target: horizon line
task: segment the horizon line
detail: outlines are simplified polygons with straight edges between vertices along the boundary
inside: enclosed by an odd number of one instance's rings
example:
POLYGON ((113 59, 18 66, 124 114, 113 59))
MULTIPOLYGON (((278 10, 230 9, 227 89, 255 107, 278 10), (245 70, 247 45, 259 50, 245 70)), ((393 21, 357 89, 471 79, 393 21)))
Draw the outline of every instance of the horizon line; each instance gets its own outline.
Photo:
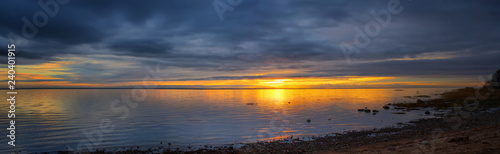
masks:
MULTIPOLYGON (((182 89, 189 90, 250 90, 269 89, 405 89, 424 88, 459 88, 461 87, 407 87, 403 88, 389 87, 368 87, 364 88, 17 88, 14 90, 23 90, 42 89, 175 89, 184 90, 182 89)), ((2 88, 1 90, 11 90, 7 88, 6 88, 2 88)), ((467 87, 463 87, 461 88, 466 88, 467 87)))

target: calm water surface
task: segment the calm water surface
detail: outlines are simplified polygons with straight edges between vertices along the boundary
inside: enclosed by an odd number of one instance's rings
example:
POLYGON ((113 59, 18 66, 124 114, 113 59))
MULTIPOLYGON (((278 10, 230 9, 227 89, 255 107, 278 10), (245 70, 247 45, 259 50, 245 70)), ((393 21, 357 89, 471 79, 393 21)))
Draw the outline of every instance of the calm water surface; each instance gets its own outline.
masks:
MULTIPOLYGON (((162 89, 145 90, 145 93, 136 93, 139 97, 130 97, 131 101, 144 99, 135 106, 121 102, 113 104, 113 100, 118 100, 123 96, 130 96, 132 89, 52 89, 18 90, 16 105, 16 148, 7 145, 8 137, 1 137, 0 152, 18 151, 29 152, 60 151, 68 148, 77 149, 79 144, 82 149, 91 148, 101 148, 125 146, 147 146, 170 143, 174 146, 239 143, 278 139, 292 135, 297 136, 305 136, 325 134, 347 130, 371 129, 394 125, 399 122, 407 122, 414 119, 429 117, 424 115, 425 110, 408 112, 404 115, 391 114, 397 110, 383 110, 382 106, 388 103, 407 101, 412 102, 416 100, 402 97, 420 94, 429 94, 446 91, 447 89, 425 89, 405 89, 399 92, 392 89, 272 89, 250 90, 184 90, 162 89), (381 110, 377 115, 356 111, 364 107, 381 110), (100 128, 101 121, 107 122, 113 126, 113 130, 100 128), (311 119, 310 123, 305 121, 311 119)), ((7 118, 8 102, 0 104, 1 111, 5 115, 0 117, 1 128, 9 127, 7 118)), ((7 99, 5 91, 1 91, 3 100, 7 99)), ((9 133, 6 129, 2 129, 4 136, 9 133)))

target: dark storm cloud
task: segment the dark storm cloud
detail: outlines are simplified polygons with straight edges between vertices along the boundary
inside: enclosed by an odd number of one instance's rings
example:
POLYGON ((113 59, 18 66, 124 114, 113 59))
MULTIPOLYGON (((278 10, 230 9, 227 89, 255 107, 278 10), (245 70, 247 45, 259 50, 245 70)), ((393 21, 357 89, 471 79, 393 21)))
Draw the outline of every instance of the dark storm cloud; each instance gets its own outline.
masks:
MULTIPOLYGON (((459 75, 481 73, 496 70, 498 61, 490 57, 498 55, 500 47, 500 5, 498 1, 489 0, 481 1, 400 1, 404 9, 400 14, 391 16, 391 23, 386 27, 382 28, 380 34, 370 39, 371 43, 358 54, 353 54, 352 59, 363 63, 348 65, 342 52, 338 45, 342 42, 352 43, 356 34, 352 28, 356 26, 364 29, 365 24, 374 19, 369 12, 387 9, 387 1, 305 1, 299 0, 281 1, 245 0, 231 11, 224 12, 224 21, 220 21, 211 0, 187 1, 183 0, 165 1, 72 1, 68 4, 61 6, 57 15, 49 20, 47 25, 39 28, 39 33, 26 46, 20 46, 20 56, 26 59, 24 65, 59 60, 55 57, 82 57, 97 54, 136 57, 132 61, 139 65, 154 65, 158 64, 204 72, 235 72, 253 69, 270 69, 264 66, 271 66, 276 69, 307 69, 309 73, 297 76, 378 75, 408 75, 441 74, 459 75), (452 55, 449 59, 403 61, 387 61, 396 58, 414 58, 430 53, 444 53, 452 55), (304 64, 309 62, 324 62, 320 65, 304 64)), ((22 22, 21 17, 25 16, 30 20, 35 12, 42 10, 35 1, 18 1, 10 0, 0 8, 1 31, 0 43, 6 44, 5 36, 9 31, 21 35, 22 22)), ((104 68, 92 65, 84 66, 72 66, 73 71, 96 74, 94 78, 86 78, 93 81, 106 77, 119 77, 99 74, 104 68)), ((117 68, 113 71, 124 79, 129 69, 117 68)), ((107 61, 106 56, 93 59, 107 61)), ((119 61, 121 57, 114 57, 114 61, 119 61)), ((215 77, 207 79, 220 79, 215 77)))
MULTIPOLYGON (((52 40, 55 42, 59 42, 67 44, 71 44, 90 43, 100 41, 105 33, 101 31, 103 27, 96 27, 93 19, 98 18, 79 10, 81 9, 69 10, 69 8, 60 7, 59 13, 53 18, 49 17, 45 26, 41 27, 35 27, 38 31, 33 39, 35 41, 45 41, 52 40)), ((24 17, 33 25, 33 17, 36 12, 43 11, 35 1, 10 1, 5 3, 9 5, 3 5, 0 14, 0 20, 4 21, 2 24, 0 31, 5 37, 8 32, 12 32, 21 36, 23 36, 22 27, 27 23, 20 20, 24 17)), ((43 18, 39 17, 38 20, 42 21, 43 18)), ((28 32, 31 33, 31 28, 28 32)))
POLYGON ((434 76, 445 75, 473 75, 471 76, 491 74, 500 67, 500 63, 498 62, 499 52, 493 53, 476 53, 476 55, 472 55, 447 59, 425 60, 405 60, 389 61, 366 63, 353 65, 349 65, 344 67, 332 69, 321 69, 310 71, 310 73, 318 73, 349 72, 350 75, 369 76, 434 76))
POLYGON ((124 52, 117 55, 122 54, 123 54, 131 56, 161 56, 169 53, 167 52, 172 49, 171 45, 167 43, 163 43, 159 42, 156 40, 127 40, 123 41, 121 40, 114 43, 110 43, 109 48, 115 51, 120 52, 124 52))
POLYGON ((367 59, 380 59, 413 56, 423 53, 449 51, 474 53, 494 50, 498 52, 500 46, 499 39, 500 29, 498 26, 500 22, 498 19, 500 12, 500 3, 496 1, 414 1, 405 5, 405 9, 400 15, 393 17, 394 24, 405 24, 400 28, 389 26, 388 32, 381 32, 379 38, 384 39, 384 42, 377 42, 377 37, 374 41, 358 58, 367 59))

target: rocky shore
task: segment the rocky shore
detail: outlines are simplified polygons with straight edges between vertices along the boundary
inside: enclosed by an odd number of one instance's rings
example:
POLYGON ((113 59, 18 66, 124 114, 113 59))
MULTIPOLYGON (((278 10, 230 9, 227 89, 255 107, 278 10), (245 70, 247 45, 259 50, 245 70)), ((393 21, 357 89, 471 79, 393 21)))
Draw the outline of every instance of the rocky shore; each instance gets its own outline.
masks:
POLYGON ((439 134, 425 136, 415 139, 404 139, 368 145, 350 149, 343 151, 326 151, 323 153, 497 153, 500 149, 500 124, 491 124, 493 125, 478 126, 470 129, 451 131, 446 131, 439 134))

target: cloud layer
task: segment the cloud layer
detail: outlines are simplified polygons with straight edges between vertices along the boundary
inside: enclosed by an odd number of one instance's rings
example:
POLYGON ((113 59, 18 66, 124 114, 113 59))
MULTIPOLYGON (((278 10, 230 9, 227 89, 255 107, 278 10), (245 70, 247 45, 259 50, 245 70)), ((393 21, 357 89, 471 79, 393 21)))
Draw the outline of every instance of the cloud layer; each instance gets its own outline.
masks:
MULTIPOLYGON (((67 4, 60 6, 57 14, 49 19, 47 25, 38 28, 39 32, 27 44, 19 45, 18 65, 39 65, 61 61, 70 61, 74 63, 64 65, 66 74, 62 73, 55 81, 65 81, 73 83, 98 83, 102 84, 140 80, 145 71, 145 66, 154 66, 158 64, 164 68, 163 75, 169 74, 168 79, 177 81, 264 78, 324 77, 359 76, 371 76, 424 77, 455 76, 459 77, 489 74, 500 68, 498 60, 500 56, 500 3, 494 0, 476 1, 459 0, 455 1, 399 1, 403 10, 398 14, 393 14, 387 27, 382 27, 379 34, 371 38, 371 42, 357 54, 351 56, 351 63, 347 62, 339 44, 343 42, 353 45, 356 34, 355 27, 363 29, 367 23, 375 20, 369 11, 387 10, 387 4, 392 1, 305 1, 297 0, 283 1, 243 0, 241 4, 232 7, 234 11, 226 11, 222 22, 213 7, 213 1, 200 0, 192 1, 156 1, 147 2, 131 1, 71 1, 67 4)), ((0 8, 0 43, 7 44, 7 34, 11 32, 22 36, 23 16, 30 20, 37 11, 44 11, 35 1, 20 1, 10 0, 0 8)))

